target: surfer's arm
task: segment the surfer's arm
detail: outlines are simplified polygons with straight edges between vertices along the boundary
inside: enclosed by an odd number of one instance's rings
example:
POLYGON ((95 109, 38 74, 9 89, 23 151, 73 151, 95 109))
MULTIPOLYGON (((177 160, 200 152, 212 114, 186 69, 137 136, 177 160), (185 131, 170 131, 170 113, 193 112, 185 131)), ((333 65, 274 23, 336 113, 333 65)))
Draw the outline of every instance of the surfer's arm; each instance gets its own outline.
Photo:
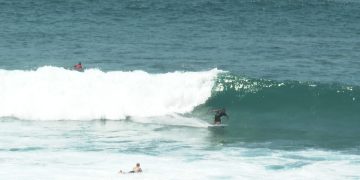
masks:
POLYGON ((216 113, 216 110, 208 110, 207 113, 212 113, 210 114, 215 113, 216 113))

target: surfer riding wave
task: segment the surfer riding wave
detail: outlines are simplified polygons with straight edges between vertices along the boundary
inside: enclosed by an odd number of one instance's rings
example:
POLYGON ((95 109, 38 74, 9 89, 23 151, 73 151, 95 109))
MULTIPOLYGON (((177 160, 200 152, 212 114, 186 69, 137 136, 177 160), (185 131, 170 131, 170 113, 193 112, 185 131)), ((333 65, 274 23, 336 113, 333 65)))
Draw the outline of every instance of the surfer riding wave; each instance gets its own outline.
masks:
POLYGON ((211 111, 214 112, 215 112, 214 119, 214 124, 221 124, 221 117, 226 116, 228 119, 228 116, 226 112, 225 108, 221 108, 223 109, 216 109, 211 111))

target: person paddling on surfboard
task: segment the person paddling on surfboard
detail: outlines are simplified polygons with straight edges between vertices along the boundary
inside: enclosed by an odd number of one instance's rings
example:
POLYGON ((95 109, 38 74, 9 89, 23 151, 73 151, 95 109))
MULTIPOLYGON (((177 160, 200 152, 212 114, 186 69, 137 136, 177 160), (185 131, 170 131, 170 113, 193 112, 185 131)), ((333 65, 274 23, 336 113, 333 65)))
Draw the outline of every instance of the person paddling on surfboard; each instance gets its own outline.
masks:
POLYGON ((222 116, 226 116, 228 119, 228 114, 227 116, 226 111, 223 107, 223 109, 217 109, 212 111, 215 112, 214 120, 214 124, 221 124, 221 118, 222 116))
MULTIPOLYGON (((140 163, 137 163, 135 167, 134 166, 133 170, 128 172, 129 173, 141 173, 142 171, 141 166, 140 168, 140 163)), ((124 174, 125 174, 125 171, 124 173, 121 169, 119 172, 119 173, 124 174)))
POLYGON ((79 64, 74 65, 74 69, 78 71, 82 71, 83 69, 81 62, 77 63, 79 64))

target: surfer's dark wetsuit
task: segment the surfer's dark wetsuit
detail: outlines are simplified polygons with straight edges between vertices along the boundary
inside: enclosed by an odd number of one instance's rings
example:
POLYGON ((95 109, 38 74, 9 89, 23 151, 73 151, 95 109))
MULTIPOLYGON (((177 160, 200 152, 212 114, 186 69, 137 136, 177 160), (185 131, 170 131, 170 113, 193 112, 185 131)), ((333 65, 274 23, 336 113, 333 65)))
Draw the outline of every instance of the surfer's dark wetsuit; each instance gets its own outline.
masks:
POLYGON ((221 109, 219 110, 215 110, 216 113, 214 119, 214 124, 221 124, 221 117, 224 116, 228 117, 227 113, 226 115, 225 109, 221 109))

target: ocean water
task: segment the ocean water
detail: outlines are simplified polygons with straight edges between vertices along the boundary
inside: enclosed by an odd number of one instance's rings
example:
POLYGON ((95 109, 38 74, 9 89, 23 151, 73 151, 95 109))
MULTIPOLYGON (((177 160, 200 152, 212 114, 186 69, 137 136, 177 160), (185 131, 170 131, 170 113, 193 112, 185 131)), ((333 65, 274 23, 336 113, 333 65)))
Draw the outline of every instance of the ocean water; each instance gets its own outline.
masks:
POLYGON ((43 0, 9 1, 0 0, 0 178, 8 180, 87 179, 360 179, 360 0, 195 0, 191 1, 157 0, 150 1, 140 0, 109 1, 87 0, 47 1, 43 0), (226 108, 229 118, 223 118, 226 128, 208 128, 213 121, 212 109, 226 108), (137 162, 141 163, 143 174, 118 174, 119 170, 130 171, 137 162), (80 61, 85 66, 84 72, 73 71, 72 66, 80 61))

